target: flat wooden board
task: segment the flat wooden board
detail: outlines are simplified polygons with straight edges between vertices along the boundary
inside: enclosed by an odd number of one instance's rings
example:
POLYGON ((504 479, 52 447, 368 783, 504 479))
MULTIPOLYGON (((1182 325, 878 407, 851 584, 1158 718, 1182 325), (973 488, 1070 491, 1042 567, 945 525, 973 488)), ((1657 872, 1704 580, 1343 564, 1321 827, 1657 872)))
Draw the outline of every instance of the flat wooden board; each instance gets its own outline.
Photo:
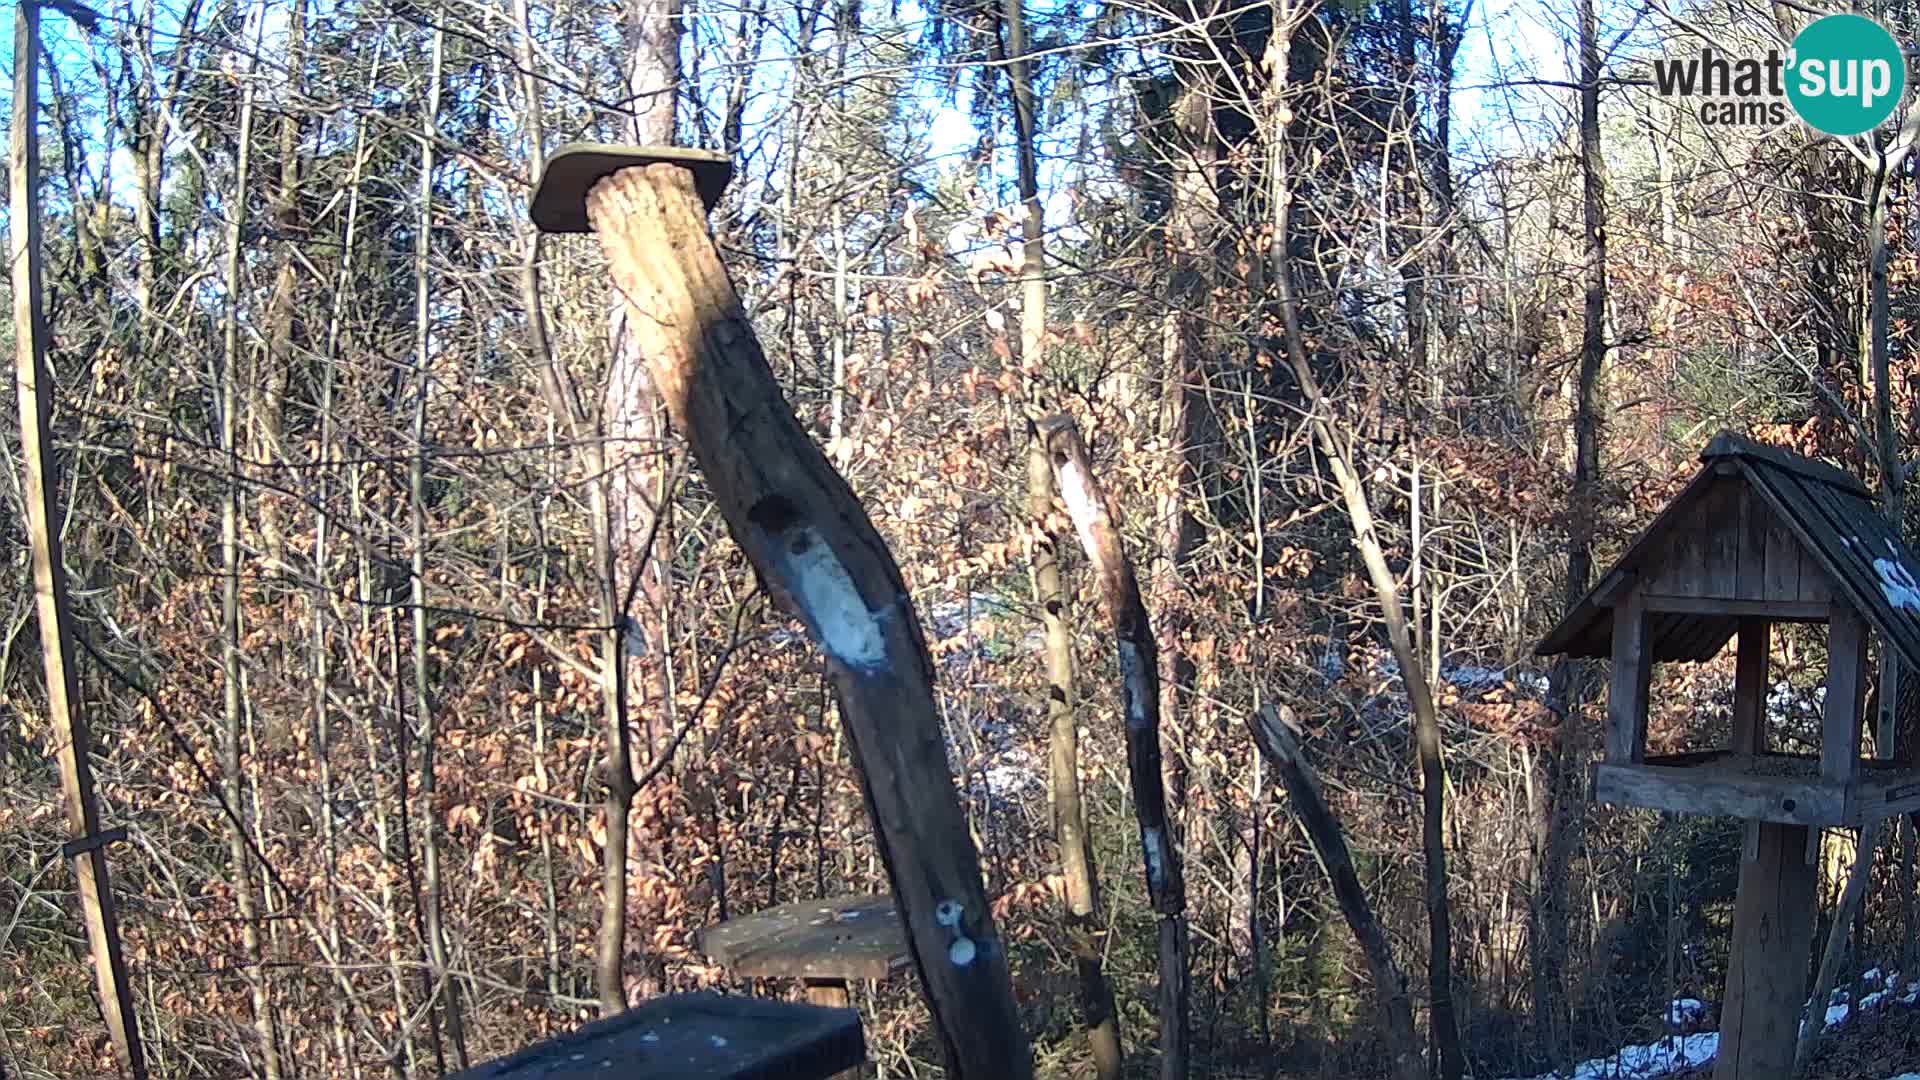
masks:
POLYGON ((700 951, 741 977, 784 977, 818 979, 884 979, 907 965, 910 958, 897 909, 891 896, 847 895, 824 900, 789 903, 728 921, 700 932, 700 951))
POLYGON ((576 143, 562 146, 548 158, 529 204, 530 220, 543 232, 580 233, 591 231, 586 208, 588 192, 603 178, 622 169, 658 163, 677 165, 693 172, 696 188, 709 211, 717 202, 732 176, 731 160, 723 153, 679 147, 576 143))
POLYGON ((1855 826, 1920 809, 1920 769, 1889 762, 1859 758, 1854 778, 1843 782, 1822 779, 1818 756, 1770 753, 1750 756, 1725 749, 1649 757, 1642 763, 1603 763, 1595 768, 1595 801, 1687 813, 1800 825, 1855 826))
POLYGON ((688 994, 656 998, 628 1011, 456 1075, 455 1080, 821 1080, 865 1061, 865 1046, 857 1011, 716 994, 688 994))

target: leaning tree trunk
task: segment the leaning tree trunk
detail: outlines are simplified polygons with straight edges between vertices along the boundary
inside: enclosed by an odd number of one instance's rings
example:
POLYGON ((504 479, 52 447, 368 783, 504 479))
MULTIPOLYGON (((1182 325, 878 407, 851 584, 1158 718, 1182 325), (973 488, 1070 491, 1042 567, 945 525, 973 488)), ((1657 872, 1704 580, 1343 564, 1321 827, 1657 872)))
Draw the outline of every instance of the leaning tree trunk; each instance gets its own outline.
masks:
POLYGON ((1185 1078, 1189 1063, 1189 976, 1185 886, 1180 857, 1174 844, 1167 813, 1160 740, 1160 690, 1156 643, 1134 569, 1122 546, 1111 505, 1093 470, 1084 442, 1070 417, 1054 416, 1038 424, 1060 491, 1081 543, 1099 579, 1118 654, 1129 773, 1151 904, 1159 918, 1159 996, 1162 1077, 1166 1080, 1185 1078))
POLYGON ((1288 232, 1288 157, 1285 145, 1275 147, 1276 191, 1275 235, 1271 255, 1281 317, 1282 338, 1290 367, 1307 402, 1311 429, 1335 479, 1348 515, 1351 533, 1381 611, 1391 649, 1408 691, 1416 753, 1421 774, 1423 852, 1425 859, 1425 902, 1429 923, 1429 985, 1432 1035, 1444 1069, 1463 1060, 1452 994, 1451 931, 1444 828, 1446 779, 1438 714, 1431 688, 1413 643, 1397 580, 1376 532, 1370 500, 1350 451, 1334 433, 1329 404, 1308 359, 1292 284, 1288 232))
POLYGON ((899 569, 858 499, 798 422, 781 392, 706 226, 691 170, 675 163, 629 165, 596 182, 586 199, 586 215, 608 256, 616 291, 630 307, 629 327, 677 428, 684 432, 729 529, 780 606, 800 619, 826 657, 906 936, 951 1077, 961 1080, 1023 1080, 1033 1065, 1012 996, 1005 941, 998 935, 947 758, 933 684, 933 665, 899 569))
POLYGON ((1324 802, 1316 775, 1298 741, 1290 709, 1284 717, 1268 705, 1248 717, 1249 730, 1261 755, 1275 766, 1349 928, 1361 950, 1374 981, 1390 1063, 1390 1075, 1396 1080, 1425 1080, 1426 1072, 1414 1028, 1407 978, 1393 959, 1390 941, 1375 917, 1358 878, 1339 822, 1324 802))

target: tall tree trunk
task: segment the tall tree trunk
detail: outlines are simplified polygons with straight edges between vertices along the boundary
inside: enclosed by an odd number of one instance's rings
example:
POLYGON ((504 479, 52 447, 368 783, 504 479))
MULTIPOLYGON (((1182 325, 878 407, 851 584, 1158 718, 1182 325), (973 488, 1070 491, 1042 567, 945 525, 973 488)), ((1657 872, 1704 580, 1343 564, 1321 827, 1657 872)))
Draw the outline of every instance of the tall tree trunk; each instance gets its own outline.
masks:
MULTIPOLYGON (((1098 1078, 1116 1080, 1122 1068, 1122 1049, 1112 995, 1103 970, 1101 940, 1093 917, 1098 905, 1098 880, 1079 787, 1079 758, 1071 644, 1065 617, 1067 599, 1059 573, 1057 542, 1047 527, 1055 492, 1051 465, 1037 429, 1029 432, 1027 491, 1033 585, 1044 631, 1048 694, 1050 788, 1077 970, 1081 1017, 1098 1078)), ((1005 11, 1016 129, 1019 190, 1025 209, 1023 224, 1021 359, 1030 376, 1040 371, 1046 332, 1047 304, 1043 205, 1038 193, 1035 96, 1023 0, 1007 0, 1005 11)))
POLYGON ((456 1068, 467 1069, 468 1059, 458 980, 450 975, 443 922, 442 876, 438 835, 441 816, 435 803, 437 788, 437 734, 429 666, 425 587, 427 538, 425 480, 428 454, 426 420, 432 381, 432 295, 431 268, 434 192, 434 138, 441 101, 444 31, 435 29, 432 39, 428 90, 421 141, 419 208, 415 242, 415 379, 412 426, 413 448, 409 471, 411 572, 410 587, 415 724, 420 747, 419 790, 423 901, 427 951, 435 995, 439 996, 456 1068))
MULTIPOLYGON (((1578 0, 1580 63, 1579 113, 1584 244, 1582 273, 1584 299, 1581 354, 1573 410, 1574 448, 1565 604, 1569 609, 1585 595, 1592 575, 1599 462, 1600 378, 1607 351, 1607 244, 1606 181, 1599 115, 1600 60, 1595 0, 1578 0)), ((1544 775, 1539 797, 1543 804, 1535 814, 1541 829, 1533 950, 1533 1007, 1538 1040, 1550 1054, 1561 1054, 1570 1035, 1565 1010, 1563 965, 1568 949, 1567 876, 1582 826, 1581 759, 1585 747, 1579 722, 1588 688, 1583 665, 1564 658, 1551 670, 1547 701, 1559 724, 1551 752, 1542 755, 1544 775)))
MULTIPOLYGON (((653 687, 630 676, 642 665, 628 663, 646 653, 648 666, 666 666, 664 568, 649 539, 657 536, 653 518, 667 507, 655 504, 664 427, 638 335, 627 326, 628 307, 617 295, 610 297, 610 363, 601 407, 607 447, 593 484, 606 488, 605 536, 596 535, 596 562, 603 572, 602 605, 610 629, 602 641, 607 735, 603 909, 596 956, 598 990, 603 1014, 624 1008, 629 817, 636 793, 627 702, 638 691, 644 705, 653 687)), ((680 77, 679 0, 635 0, 629 11, 633 48, 626 78, 633 109, 631 136, 639 144, 671 144, 675 135, 680 77)))
POLYGON ((9 172, 9 250, 16 358, 15 377, 22 469, 19 481, 26 526, 48 714, 61 776, 62 801, 72 842, 88 844, 72 861, 91 952, 100 1005, 119 1064, 135 1080, 146 1080, 147 1068, 138 1019, 125 967, 88 753, 90 742, 80 700, 80 685, 62 540, 65 517, 59 500, 61 488, 52 442, 54 380, 48 357, 50 334, 43 305, 45 244, 40 197, 39 111, 40 4, 28 2, 16 7, 9 172))
MULTIPOLYGON (((268 1080, 278 1080, 281 1074, 269 981, 261 946, 258 911, 248 856, 247 838, 240 819, 244 808, 243 734, 239 522, 241 482, 238 415, 241 399, 240 293, 244 228, 255 108, 254 80, 251 71, 241 87, 234 178, 227 216, 226 256, 223 274, 226 306, 219 391, 220 446, 227 462, 221 507, 223 739, 225 797, 234 815, 227 823, 230 874, 239 912, 246 978, 250 988, 263 1074, 268 1080)), ((249 14, 250 32, 257 35, 259 13, 249 14)))

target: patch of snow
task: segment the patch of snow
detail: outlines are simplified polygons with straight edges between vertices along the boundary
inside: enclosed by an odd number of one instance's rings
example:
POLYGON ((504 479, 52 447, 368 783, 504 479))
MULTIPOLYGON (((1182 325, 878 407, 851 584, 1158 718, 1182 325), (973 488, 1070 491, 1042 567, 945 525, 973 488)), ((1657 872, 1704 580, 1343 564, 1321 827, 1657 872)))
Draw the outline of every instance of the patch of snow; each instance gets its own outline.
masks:
POLYGON ((1671 1036, 1652 1044, 1625 1046, 1613 1055, 1582 1062, 1569 1073, 1546 1073, 1529 1080, 1560 1080, 1570 1076, 1572 1080, 1650 1080, 1711 1062, 1718 1053, 1719 1033, 1699 1033, 1681 1036, 1671 1036))
POLYGON ((949 947, 949 956, 951 963, 958 967, 968 966, 975 958, 977 954, 977 947, 971 939, 964 937, 959 937, 949 947))
POLYGON ((1695 998, 1678 998, 1669 1003, 1667 1014, 1667 1022, 1669 1026, 1676 1027, 1695 1022, 1704 1017, 1708 1008, 1705 1002, 1695 998))
POLYGON ((1910 571, 1898 559, 1875 558, 1872 563, 1881 580, 1881 587, 1888 604, 1894 608, 1920 612, 1920 582, 1916 582, 1910 571))
POLYGON ((1475 665, 1460 665, 1442 668, 1442 676, 1448 682, 1459 687, 1483 690, 1495 689, 1504 685, 1506 681, 1506 674, 1502 669, 1475 665))

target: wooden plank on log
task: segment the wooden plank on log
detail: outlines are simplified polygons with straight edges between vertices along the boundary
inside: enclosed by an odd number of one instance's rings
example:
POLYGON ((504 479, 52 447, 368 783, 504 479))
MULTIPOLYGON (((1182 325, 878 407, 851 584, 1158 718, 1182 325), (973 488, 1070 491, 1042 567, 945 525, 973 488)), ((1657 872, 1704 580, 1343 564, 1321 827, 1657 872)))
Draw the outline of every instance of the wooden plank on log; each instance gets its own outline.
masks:
POLYGON ((698 944, 702 953, 740 977, 780 977, 823 980, 884 979, 910 963, 903 927, 891 896, 847 895, 824 900, 792 902, 733 919, 701 931, 698 944))

